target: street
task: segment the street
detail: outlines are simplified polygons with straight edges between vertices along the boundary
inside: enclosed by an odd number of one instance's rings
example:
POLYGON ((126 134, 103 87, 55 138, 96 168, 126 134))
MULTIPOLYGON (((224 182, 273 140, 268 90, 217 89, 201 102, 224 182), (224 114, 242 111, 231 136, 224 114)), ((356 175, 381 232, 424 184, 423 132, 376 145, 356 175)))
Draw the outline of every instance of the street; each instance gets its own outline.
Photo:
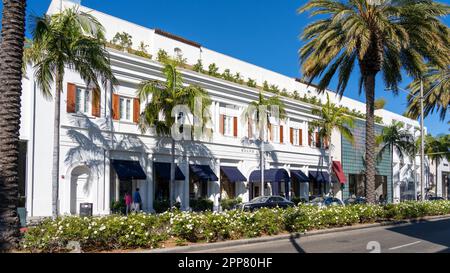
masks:
POLYGON ((270 242, 213 249, 206 251, 209 253, 370 253, 368 252, 384 253, 450 253, 450 219, 432 220, 418 223, 401 225, 393 227, 377 227, 357 230, 296 238, 270 242))

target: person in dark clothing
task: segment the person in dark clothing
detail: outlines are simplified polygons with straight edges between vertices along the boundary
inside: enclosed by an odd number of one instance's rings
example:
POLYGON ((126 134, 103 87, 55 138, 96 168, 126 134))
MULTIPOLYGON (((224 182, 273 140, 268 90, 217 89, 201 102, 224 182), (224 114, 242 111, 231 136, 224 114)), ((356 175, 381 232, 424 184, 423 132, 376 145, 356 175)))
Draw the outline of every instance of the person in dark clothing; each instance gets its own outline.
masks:
POLYGON ((142 208, 142 200, 139 192, 139 188, 136 188, 136 190, 133 196, 133 200, 136 213, 137 212, 139 212, 142 208))

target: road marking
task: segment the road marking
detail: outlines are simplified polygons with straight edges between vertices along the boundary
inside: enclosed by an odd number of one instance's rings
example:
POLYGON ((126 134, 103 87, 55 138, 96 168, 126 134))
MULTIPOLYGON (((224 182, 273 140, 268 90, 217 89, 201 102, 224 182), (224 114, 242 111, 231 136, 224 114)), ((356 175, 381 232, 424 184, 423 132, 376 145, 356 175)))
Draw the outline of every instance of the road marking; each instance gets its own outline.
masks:
POLYGON ((418 242, 415 242, 399 246, 395 247, 389 248, 389 250, 394 250, 410 246, 415 245, 421 243, 421 241, 416 241, 418 242))

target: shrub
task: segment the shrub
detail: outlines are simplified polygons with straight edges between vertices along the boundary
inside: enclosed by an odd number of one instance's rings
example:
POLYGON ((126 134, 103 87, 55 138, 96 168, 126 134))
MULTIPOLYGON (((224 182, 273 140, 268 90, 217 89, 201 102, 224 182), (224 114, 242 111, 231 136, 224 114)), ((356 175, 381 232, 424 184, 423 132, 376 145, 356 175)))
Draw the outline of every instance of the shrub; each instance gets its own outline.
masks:
POLYGON ((191 199, 190 202, 190 206, 194 212, 208 211, 212 211, 213 209, 213 201, 210 200, 205 198, 200 198, 202 199, 191 199))
POLYGON ((163 63, 167 62, 170 58, 168 55, 168 54, 165 50, 161 49, 160 48, 157 54, 157 61, 163 63))
POLYGON ((250 78, 248 78, 247 82, 247 86, 255 88, 257 87, 257 84, 255 80, 250 78))
POLYGON ((215 63, 213 63, 209 65, 208 70, 208 75, 216 77, 219 77, 220 76, 218 72, 219 69, 218 68, 215 63))
MULTIPOLYGON (((323 208, 309 205, 302 205, 286 209, 261 209, 254 212, 245 212, 238 210, 225 211, 221 213, 211 212, 181 212, 177 209, 156 215, 142 214, 132 214, 128 216, 113 215, 104 217, 91 218, 81 217, 65 217, 54 220, 48 219, 35 227, 31 227, 24 237, 21 244, 24 250, 50 252, 67 252, 66 246, 69 242, 74 241, 79 242, 84 251, 142 248, 153 248, 161 246, 163 242, 170 239, 178 245, 184 245, 188 242, 211 242, 224 240, 257 237, 263 235, 274 235, 285 231, 290 232, 302 232, 333 227, 347 226, 362 223, 369 223, 389 219, 401 219, 437 215, 445 215, 450 214, 450 201, 439 201, 437 202, 408 202, 383 206, 379 205, 352 205, 343 207, 339 206, 323 208)), ((210 200, 201 199, 196 201, 192 200, 190 205, 198 209, 213 208, 210 200)))
POLYGON ((220 203, 223 210, 229 210, 233 209, 238 205, 242 203, 242 198, 237 198, 235 199, 222 199, 220 203))

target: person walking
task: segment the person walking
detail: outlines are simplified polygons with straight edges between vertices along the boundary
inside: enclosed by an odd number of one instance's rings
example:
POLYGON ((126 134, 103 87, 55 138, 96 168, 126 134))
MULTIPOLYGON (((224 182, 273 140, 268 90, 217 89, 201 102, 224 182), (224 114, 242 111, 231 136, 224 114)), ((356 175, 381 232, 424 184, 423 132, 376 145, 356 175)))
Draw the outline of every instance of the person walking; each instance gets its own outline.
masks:
POLYGON ((136 190, 133 197, 134 207, 136 212, 139 212, 141 209, 142 205, 142 201, 141 196, 139 192, 139 188, 136 188, 136 190))
POLYGON ((132 202, 132 198, 130 193, 126 191, 124 199, 125 201, 126 211, 126 215, 128 215, 131 210, 132 202))

